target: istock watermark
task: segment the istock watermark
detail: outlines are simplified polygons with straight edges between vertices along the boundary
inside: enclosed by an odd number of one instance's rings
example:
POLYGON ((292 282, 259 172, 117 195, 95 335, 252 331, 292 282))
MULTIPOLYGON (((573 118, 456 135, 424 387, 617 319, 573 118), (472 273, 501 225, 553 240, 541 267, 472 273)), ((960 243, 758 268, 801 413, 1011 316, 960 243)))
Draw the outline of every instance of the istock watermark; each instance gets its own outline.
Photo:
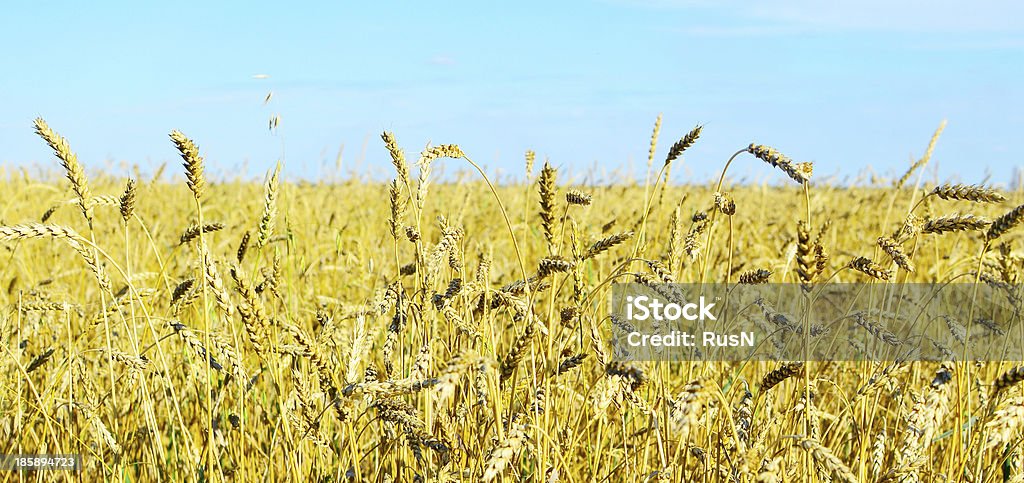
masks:
POLYGON ((630 320, 648 320, 649 316, 659 321, 666 320, 675 321, 681 318, 692 321, 697 320, 717 320, 710 310, 714 307, 714 303, 706 305, 704 296, 699 297, 699 303, 686 303, 680 304, 672 302, 664 303, 657 298, 644 295, 626 297, 626 317, 630 320))
POLYGON ((1024 289, 1018 284, 910 284, 886 283, 797 285, 793 284, 742 285, 738 284, 626 284, 613 285, 609 316, 614 357, 621 360, 715 360, 736 361, 755 360, 914 361, 1024 360, 1024 327, 1021 323, 1024 289))

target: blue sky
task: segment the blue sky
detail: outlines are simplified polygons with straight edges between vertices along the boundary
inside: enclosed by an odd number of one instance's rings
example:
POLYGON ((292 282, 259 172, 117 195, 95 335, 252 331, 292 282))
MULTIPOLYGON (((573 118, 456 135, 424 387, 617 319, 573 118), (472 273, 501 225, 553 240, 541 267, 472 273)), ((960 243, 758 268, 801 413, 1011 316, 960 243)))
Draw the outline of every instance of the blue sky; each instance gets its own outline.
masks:
MULTIPOLYGON (((870 167, 880 174, 899 174, 923 151, 932 132, 943 118, 950 122, 933 158, 940 179, 1009 181, 1013 168, 1023 164, 1018 144, 1024 128, 1024 2, 883 1, 831 2, 788 0, 773 2, 652 0, 577 2, 415 2, 335 2, 298 6, 283 2, 68 3, 47 1, 45 10, 28 1, 7 5, 0 27, 0 163, 56 165, 45 145, 32 134, 31 119, 40 115, 67 138, 88 167, 125 162, 151 167, 176 159, 166 133, 179 128, 197 141, 214 171, 260 175, 282 156, 292 177, 318 178, 343 146, 342 170, 388 176, 391 168, 378 133, 392 129, 413 160, 426 143, 456 143, 492 171, 521 175, 523 150, 533 149, 579 179, 586 173, 643 172, 652 123, 659 112, 665 114, 659 158, 673 141, 701 122, 705 134, 673 175, 676 182, 710 177, 731 153, 753 141, 771 145, 797 160, 816 162, 816 176, 854 176, 870 167), (268 130, 269 118, 282 117, 276 134, 268 130)), ((779 175, 748 159, 734 173, 752 180, 773 179, 779 175)), ((450 173, 459 167, 450 160, 443 169, 450 173)))

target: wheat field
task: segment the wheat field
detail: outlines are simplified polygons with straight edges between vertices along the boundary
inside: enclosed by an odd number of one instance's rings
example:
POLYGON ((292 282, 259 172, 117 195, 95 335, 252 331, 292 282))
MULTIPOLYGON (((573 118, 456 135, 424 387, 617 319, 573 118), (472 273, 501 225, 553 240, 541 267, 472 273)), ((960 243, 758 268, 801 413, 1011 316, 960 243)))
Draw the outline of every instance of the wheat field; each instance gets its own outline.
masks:
POLYGON ((143 178, 84 167, 68 141, 39 118, 40 151, 52 150, 52 175, 7 169, 0 176, 0 347, 0 454, 81 453, 81 471, 0 472, 4 480, 231 481, 546 481, 550 482, 691 481, 1024 481, 1020 465, 1024 370, 1013 361, 882 362, 762 361, 644 363, 616 360, 609 347, 608 289, 616 282, 803 283, 812 291, 826 283, 986 283, 1021 301, 1023 194, 981 185, 929 183, 922 174, 941 134, 941 127, 903 177, 854 186, 815 182, 812 165, 791 160, 772 148, 742 140, 732 158, 689 160, 721 166, 721 178, 710 183, 668 184, 669 172, 700 139, 701 127, 659 143, 660 117, 649 143, 649 177, 641 183, 566 184, 552 165, 527 152, 523 163, 527 183, 494 185, 458 145, 437 145, 409 155, 395 133, 381 135, 395 169, 393 181, 285 182, 286 166, 271 167, 262 183, 208 179, 200 140, 174 130, 169 139, 183 158, 162 176, 143 178), (765 169, 773 184, 733 184, 727 170, 738 163, 765 169), (465 172, 456 183, 431 176, 439 163, 465 172))

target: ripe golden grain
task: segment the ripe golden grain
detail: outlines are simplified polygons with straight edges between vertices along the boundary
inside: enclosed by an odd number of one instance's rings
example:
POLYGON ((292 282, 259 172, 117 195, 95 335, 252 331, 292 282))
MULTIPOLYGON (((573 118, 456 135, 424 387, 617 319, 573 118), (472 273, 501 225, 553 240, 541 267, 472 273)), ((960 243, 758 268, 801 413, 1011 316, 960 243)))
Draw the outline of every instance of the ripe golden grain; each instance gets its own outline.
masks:
MULTIPOLYGON (((804 186, 806 198, 789 187, 735 185, 726 190, 695 183, 649 187, 586 179, 584 192, 559 185, 551 164, 540 175, 541 209, 528 165, 529 185, 495 184, 494 196, 475 180, 438 181, 425 204, 434 160, 464 155, 456 145, 429 146, 421 153, 416 187, 394 135, 381 135, 397 173, 391 183, 357 180, 334 184, 293 181, 275 167, 263 183, 216 183, 205 175, 199 150, 183 135, 173 136, 187 167, 189 194, 158 176, 142 186, 106 175, 78 183, 66 140, 48 135, 75 193, 68 197, 23 174, 0 179, 0 188, 14 194, 1 215, 13 223, 42 217, 52 223, 1 225, 0 342, 11 352, 0 378, 12 417, 0 420, 0 435, 91 455, 82 474, 88 479, 324 480, 341 478, 374 481, 503 479, 585 481, 780 481, 919 478, 1001 478, 999 467, 1020 434, 1018 389, 1024 370, 990 362, 955 364, 918 361, 817 363, 751 359, 740 364, 698 360, 665 363, 626 360, 609 333, 638 328, 629 321, 607 315, 612 285, 637 279, 671 298, 684 297, 664 283, 796 281, 811 288, 794 301, 775 299, 772 286, 734 291, 736 302, 753 310, 752 322, 771 335, 759 355, 779 358, 779 346, 806 334, 825 344, 854 345, 865 358, 922 350, 952 358, 963 343, 976 347, 1017 330, 1024 260, 1012 230, 1020 217, 995 203, 1020 196, 967 185, 915 187, 804 186), (901 283, 980 279, 979 297, 992 295, 1009 310, 968 314, 921 314, 914 304, 878 305, 830 322, 808 318, 802 307, 830 301, 830 283, 861 277, 848 271, 826 272, 831 252, 848 258, 872 245, 899 264, 901 283), (939 200, 975 202, 971 215, 933 216, 939 200), (920 315, 945 327, 920 337, 906 329, 920 315), (622 224, 644 236, 629 251, 618 248, 634 235, 613 230, 622 224), (58 209, 91 207, 89 224, 58 209), (602 465, 573 448, 589 448, 609 461, 602 465), (175 248, 183 230, 196 250, 175 248), (504 227, 495 200, 513 215, 504 227), (751 301, 742 292, 762 289, 765 296, 751 301), (218 236, 204 236, 216 225, 211 219, 224 221, 218 236), (219 278, 227 268, 232 289, 219 278), (212 304, 196 303, 204 291, 212 304), (969 231, 996 235, 982 240, 969 231)), ((748 149, 803 183, 811 169, 762 146, 748 149)), ((883 269, 865 258, 853 264, 870 277, 882 277, 883 269)), ((871 296, 900 286, 873 285, 871 296)), ((648 149, 652 162, 657 134, 648 149)))

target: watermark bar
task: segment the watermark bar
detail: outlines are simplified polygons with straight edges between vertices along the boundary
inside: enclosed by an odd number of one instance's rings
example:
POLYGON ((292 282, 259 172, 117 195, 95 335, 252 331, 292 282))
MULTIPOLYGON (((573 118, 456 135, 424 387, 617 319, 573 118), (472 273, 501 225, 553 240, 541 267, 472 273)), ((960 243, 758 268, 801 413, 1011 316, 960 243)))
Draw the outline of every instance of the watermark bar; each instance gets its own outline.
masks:
POLYGON ((1024 361, 1024 327, 1021 323, 1024 290, 1021 285, 973 283, 928 284, 870 283, 800 285, 796 284, 649 284, 628 283, 613 285, 609 317, 612 325, 611 344, 617 360, 716 361, 777 360, 866 361, 1024 361))
POLYGON ((11 454, 13 455, 0 454, 0 471, 35 471, 58 470, 78 471, 81 467, 81 455, 77 454, 11 454))

